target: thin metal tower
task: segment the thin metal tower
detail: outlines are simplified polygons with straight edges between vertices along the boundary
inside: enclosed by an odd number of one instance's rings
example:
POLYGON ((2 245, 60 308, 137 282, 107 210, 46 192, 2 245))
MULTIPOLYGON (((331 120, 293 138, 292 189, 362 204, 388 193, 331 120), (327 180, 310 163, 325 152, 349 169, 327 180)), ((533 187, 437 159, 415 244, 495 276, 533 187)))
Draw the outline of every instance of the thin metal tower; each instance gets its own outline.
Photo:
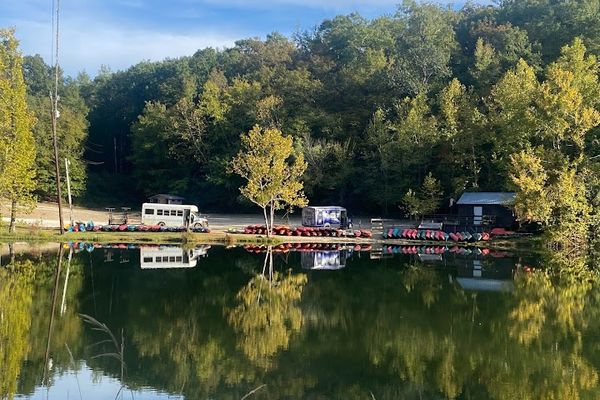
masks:
POLYGON ((64 234, 64 227, 62 209, 61 177, 60 174, 60 164, 58 152, 57 127, 58 107, 58 89, 59 67, 59 22, 60 0, 56 0, 56 20, 55 39, 54 88, 54 93, 50 92, 51 106, 52 128, 52 137, 54 154, 55 174, 55 179, 57 191, 57 199, 59 215, 60 234, 64 234))

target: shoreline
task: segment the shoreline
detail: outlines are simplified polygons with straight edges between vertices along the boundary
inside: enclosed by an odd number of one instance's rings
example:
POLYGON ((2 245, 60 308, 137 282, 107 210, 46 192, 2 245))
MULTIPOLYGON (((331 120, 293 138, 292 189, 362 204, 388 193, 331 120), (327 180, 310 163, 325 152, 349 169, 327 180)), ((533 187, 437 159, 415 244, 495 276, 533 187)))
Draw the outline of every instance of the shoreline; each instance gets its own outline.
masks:
POLYGON ((151 244, 167 244, 196 245, 206 244, 223 245, 242 245, 246 244, 267 245, 276 245, 284 243, 314 243, 337 244, 367 244, 379 246, 451 246, 487 248, 504 251, 525 252, 538 252, 543 250, 537 237, 519 238, 498 238, 487 241, 471 242, 438 241, 399 239, 368 238, 303 236, 280 236, 276 235, 269 238, 263 235, 232 233, 222 230, 216 230, 209 233, 165 232, 68 232, 61 236, 57 229, 41 228, 36 230, 26 226, 19 226, 14 234, 10 234, 4 229, 0 230, 0 242, 24 242, 37 243, 52 242, 56 243, 65 242, 85 242, 105 244, 112 243, 151 244))

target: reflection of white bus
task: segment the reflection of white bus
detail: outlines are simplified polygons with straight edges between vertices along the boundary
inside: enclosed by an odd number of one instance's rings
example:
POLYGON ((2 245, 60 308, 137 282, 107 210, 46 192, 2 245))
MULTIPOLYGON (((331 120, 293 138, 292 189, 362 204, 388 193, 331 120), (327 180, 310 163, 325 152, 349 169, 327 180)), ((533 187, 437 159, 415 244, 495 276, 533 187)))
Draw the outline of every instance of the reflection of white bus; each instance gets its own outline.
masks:
POLYGON ((140 247, 140 265, 142 269, 157 269, 180 268, 191 268, 196 266, 198 258, 206 256, 210 246, 204 245, 188 250, 175 246, 145 247, 140 247))
POLYGON ((322 270, 335 270, 344 268, 346 263, 347 253, 345 250, 334 250, 332 251, 309 251, 301 253, 301 264, 303 269, 322 270))
POLYGON ((208 227, 208 222, 206 218, 202 217, 198 214, 198 208, 193 205, 157 204, 159 203, 144 203, 142 206, 142 213, 141 222, 145 225, 155 225, 181 227, 182 226, 189 226, 194 228, 203 227, 208 227))

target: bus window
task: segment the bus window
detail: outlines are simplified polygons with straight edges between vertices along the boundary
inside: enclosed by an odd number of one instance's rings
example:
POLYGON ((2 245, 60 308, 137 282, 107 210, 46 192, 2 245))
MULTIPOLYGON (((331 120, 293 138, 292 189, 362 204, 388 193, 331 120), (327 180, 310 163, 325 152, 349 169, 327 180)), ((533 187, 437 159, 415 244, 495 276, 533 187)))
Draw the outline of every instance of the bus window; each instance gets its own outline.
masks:
POLYGON ((177 216, 183 216, 183 211, 182 210, 178 210, 177 212, 177 216))
POLYGON ((176 257, 173 256, 169 257, 169 262, 175 262, 175 258, 176 257))
POLYGON ((154 215, 154 209, 145 209, 145 214, 148 215, 154 215))
POLYGON ((177 215, 177 211, 175 210, 171 210, 170 213, 171 216, 175 216, 177 215))
POLYGON ((157 210, 157 215, 163 216, 161 215, 163 215, 163 211, 161 210, 157 210))
POLYGON ((153 258, 151 257, 144 257, 143 260, 146 263, 153 262, 153 258))
POLYGON ((182 257, 180 256, 176 256, 176 260, 174 261, 178 262, 182 262, 182 257))

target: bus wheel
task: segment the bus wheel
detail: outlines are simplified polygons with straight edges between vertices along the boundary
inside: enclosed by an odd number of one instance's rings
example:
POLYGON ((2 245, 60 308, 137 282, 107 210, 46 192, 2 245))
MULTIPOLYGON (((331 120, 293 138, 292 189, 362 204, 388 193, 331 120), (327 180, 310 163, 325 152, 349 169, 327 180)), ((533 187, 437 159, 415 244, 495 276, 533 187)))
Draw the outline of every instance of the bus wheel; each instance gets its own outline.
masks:
POLYGON ((202 223, 195 223, 193 226, 193 228, 197 229, 201 228, 205 228, 205 225, 202 223))
POLYGON ((160 222, 156 225, 163 227, 165 226, 165 223, 164 222, 160 222))

